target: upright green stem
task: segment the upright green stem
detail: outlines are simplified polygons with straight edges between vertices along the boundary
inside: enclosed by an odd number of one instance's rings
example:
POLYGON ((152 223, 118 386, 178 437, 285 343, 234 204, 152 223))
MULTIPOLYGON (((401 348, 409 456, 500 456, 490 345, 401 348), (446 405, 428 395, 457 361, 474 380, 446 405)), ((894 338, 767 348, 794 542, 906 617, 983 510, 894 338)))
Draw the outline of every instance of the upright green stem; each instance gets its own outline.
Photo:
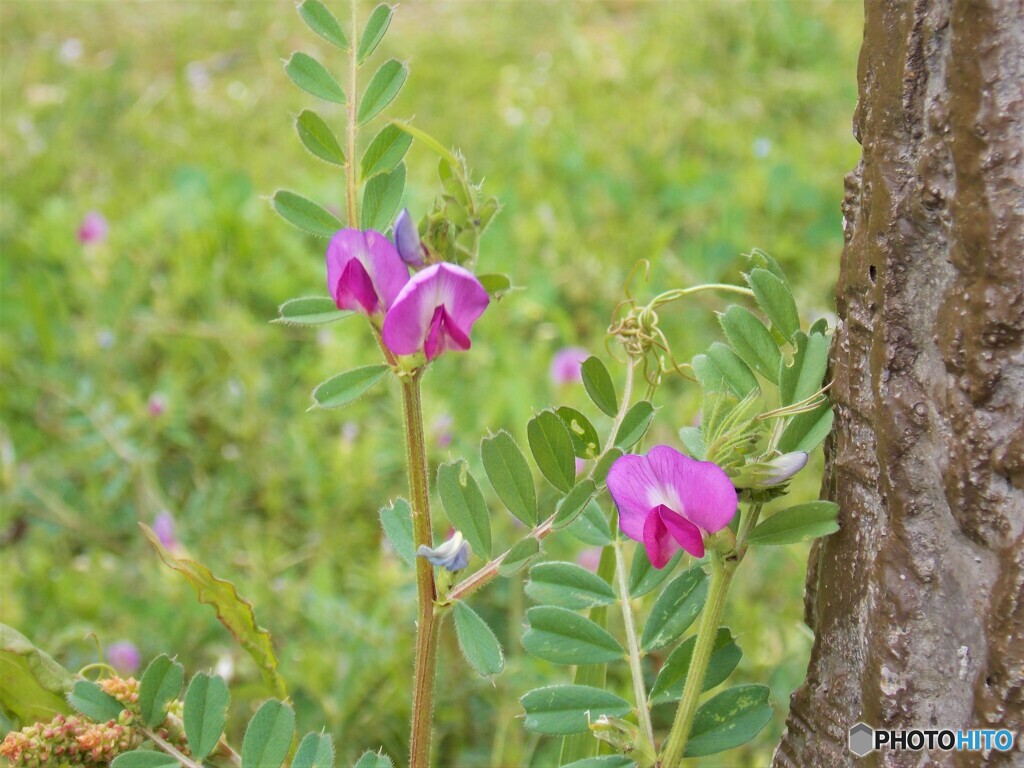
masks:
POLYGON ((717 551, 712 551, 710 559, 711 567, 711 578, 707 602, 702 613, 695 647, 681 700, 659 764, 660 768, 677 768, 684 754, 713 648, 714 642, 721 620, 730 583, 738 561, 724 559, 717 551))
POLYGON ((620 538, 616 536, 613 542, 616 562, 616 574, 620 596, 620 600, 627 640, 628 657, 636 702, 639 723, 650 744, 652 753, 654 749, 654 737, 647 700, 647 694, 642 673, 640 651, 632 608, 630 601, 629 587, 625 569, 623 552, 620 538))
POLYGON ((357 0, 351 0, 351 42, 349 48, 349 88, 347 97, 346 162, 346 190, 347 216, 349 228, 359 228, 358 213, 356 172, 357 92, 357 72, 358 68, 357 49, 357 0))
MULTIPOLYGON (((410 746, 410 768, 429 768, 439 622, 434 612, 435 590, 433 567, 425 558, 416 558, 418 613, 410 746)), ((414 543, 417 548, 421 545, 432 546, 428 477, 419 381, 420 372, 401 379, 409 481, 411 499, 414 543)))

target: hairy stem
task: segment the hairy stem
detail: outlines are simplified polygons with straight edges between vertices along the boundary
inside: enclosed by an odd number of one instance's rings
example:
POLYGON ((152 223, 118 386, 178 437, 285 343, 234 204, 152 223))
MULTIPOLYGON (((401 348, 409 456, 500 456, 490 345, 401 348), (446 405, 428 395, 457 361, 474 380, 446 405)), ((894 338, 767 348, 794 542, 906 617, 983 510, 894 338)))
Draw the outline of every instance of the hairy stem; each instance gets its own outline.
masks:
POLYGON ((647 700, 647 694, 643 679, 640 650, 638 642, 634 617, 630 600, 628 581, 624 564, 625 560, 620 538, 617 534, 613 542, 616 562, 616 574, 620 596, 620 600, 627 641, 628 657, 637 709, 639 723, 650 745, 652 755, 654 751, 654 737, 647 700))
POLYGON ((703 686, 715 639, 721 620, 730 583, 738 561, 724 559, 717 551, 712 551, 710 559, 711 567, 711 578, 708 597, 699 624, 696 643, 679 706, 659 764, 660 768, 677 768, 683 757, 703 686))
POLYGON ((201 764, 186 756, 171 744, 157 734, 152 729, 142 728, 143 733, 163 751, 172 756, 187 768, 204 768, 201 764))
MULTIPOLYGON (((425 558, 416 558, 418 614, 410 747, 410 768, 429 768, 439 622, 435 614, 434 605, 436 596, 433 568, 425 558)), ((433 545, 429 503, 429 492, 419 376, 418 372, 401 379, 409 480, 412 512, 414 543, 416 547, 433 545)))
POLYGON ((351 0, 351 34, 352 40, 349 47, 349 88, 347 97, 346 158, 346 203, 348 226, 353 229, 359 227, 358 214, 356 170, 357 94, 357 72, 358 68, 357 51, 357 0, 351 0))

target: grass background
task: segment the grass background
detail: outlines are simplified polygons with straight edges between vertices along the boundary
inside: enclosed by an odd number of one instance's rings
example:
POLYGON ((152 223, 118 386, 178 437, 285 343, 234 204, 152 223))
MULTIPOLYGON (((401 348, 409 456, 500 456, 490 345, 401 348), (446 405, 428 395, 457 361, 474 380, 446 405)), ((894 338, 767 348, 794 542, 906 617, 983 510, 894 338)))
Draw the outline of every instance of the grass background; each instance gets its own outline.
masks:
MULTIPOLYGON (((381 543, 375 510, 404 489, 397 392, 383 388, 344 411, 306 413, 312 386, 342 369, 375 361, 375 348, 359 322, 306 331, 267 324, 284 299, 323 291, 323 243, 297 232, 271 212, 265 196, 287 186, 341 211, 345 184, 338 170, 305 155, 290 122, 312 99, 291 86, 280 65, 293 49, 308 51, 341 71, 338 54, 306 29, 290 1, 63 2, 7 0, 0 7, 0 163, 0 281, 2 404, 0 415, 0 621, 15 626, 72 669, 97 660, 97 644, 133 640, 146 658, 172 651, 193 672, 215 667, 231 674, 236 727, 265 694, 251 663, 179 577, 161 568, 135 525, 169 510, 189 551, 238 585, 275 638, 303 729, 329 728, 346 760, 380 744, 400 761, 405 755, 414 589, 408 572, 381 543), (74 233, 89 210, 101 211, 111 224, 106 242, 85 248, 74 233), (158 416, 148 406, 155 396, 166 405, 158 416)), ((481 434, 503 426, 522 438, 531 413, 552 404, 586 405, 581 388, 552 385, 546 372, 554 350, 572 343, 604 355, 604 329, 635 261, 651 260, 649 293, 706 280, 737 280, 746 250, 764 247, 786 266, 806 316, 829 312, 840 249, 842 178, 859 156, 850 131, 862 10, 854 1, 482 2, 403 3, 372 64, 389 56, 411 60, 411 78, 388 115, 403 116, 463 152, 505 207, 483 241, 481 270, 506 272, 524 289, 492 308, 476 327, 473 353, 442 358, 425 380, 425 406, 433 460, 474 455, 481 434)), ((459 661, 450 629, 443 638, 436 764, 453 767, 553 765, 558 743, 533 737, 520 726, 518 696, 537 684, 568 681, 570 673, 524 656, 519 643, 525 600, 518 578, 484 592, 473 605, 494 624, 510 658, 495 684, 479 680, 459 661)), ((765 766, 780 733, 791 692, 804 675, 811 638, 800 622, 806 546, 759 551, 744 566, 726 616, 745 653, 735 679, 771 685, 777 716, 752 745, 700 764, 765 766)), ((687 359, 717 337, 711 298, 665 312, 661 321, 679 359, 687 359)), ((692 390, 675 381, 662 390, 654 438, 667 441, 697 413, 692 390)), ((417 217, 435 195, 434 159, 413 146, 406 201, 417 217)), ((587 545, 563 535, 548 548, 554 557, 574 559, 587 545)), ((797 493, 816 495, 818 463, 805 473, 797 493)), ((497 541, 511 541, 512 525, 496 518, 497 541)), ((341 109, 320 111, 341 130, 341 109)))

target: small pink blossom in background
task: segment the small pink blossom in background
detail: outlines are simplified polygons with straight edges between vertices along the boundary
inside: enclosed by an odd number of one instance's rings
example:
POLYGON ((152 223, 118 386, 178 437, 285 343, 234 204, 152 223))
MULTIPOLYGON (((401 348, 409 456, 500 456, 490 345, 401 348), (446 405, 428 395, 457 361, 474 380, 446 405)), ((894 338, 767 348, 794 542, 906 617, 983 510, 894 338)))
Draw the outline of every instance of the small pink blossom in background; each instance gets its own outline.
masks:
POLYGON ((597 572, 602 552, 602 548, 598 547, 592 547, 581 551, 577 556, 576 561, 579 565, 591 571, 597 572))
POLYGON ((432 425, 432 432, 434 433, 437 443, 440 448, 446 448, 451 444, 453 437, 452 431, 453 419, 450 414, 442 414, 435 419, 432 425))
POLYGON ((168 512, 165 511, 158 514, 154 520, 152 528, 158 539, 165 548, 172 550, 179 547, 179 541, 176 535, 176 525, 173 516, 168 512))
POLYGON ((550 378, 556 384, 568 384, 582 381, 581 365, 591 355, 588 351, 580 347, 566 347, 557 351, 553 357, 550 367, 550 378))
POLYGON ((585 473, 587 469, 588 463, 587 461, 581 458, 577 457, 575 460, 575 472, 577 477, 585 473))
POLYGON ((147 408, 149 414, 154 417, 161 416, 167 410, 167 399, 162 393, 156 392, 151 395, 148 401, 147 408))
POLYGON ((351 420, 344 422, 341 428, 341 436, 342 442, 348 445, 354 444, 360 433, 360 428, 358 422, 351 420))
POLYGON ((132 642, 124 640, 116 642, 107 647, 106 654, 108 663, 116 669, 123 676, 131 675, 139 669, 141 662, 141 655, 137 647, 132 642))
POLYGON ((107 238, 108 232, 108 224, 106 220, 100 213, 94 211, 86 214, 77 232, 77 237, 80 243, 85 244, 94 244, 102 242, 107 238))

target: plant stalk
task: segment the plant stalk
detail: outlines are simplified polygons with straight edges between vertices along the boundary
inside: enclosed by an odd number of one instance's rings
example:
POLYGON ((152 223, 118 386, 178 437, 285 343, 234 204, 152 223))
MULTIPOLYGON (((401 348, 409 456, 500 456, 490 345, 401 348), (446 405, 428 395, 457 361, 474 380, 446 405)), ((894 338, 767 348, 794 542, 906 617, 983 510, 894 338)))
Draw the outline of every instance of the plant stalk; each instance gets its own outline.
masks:
MULTIPOLYGON (((417 557, 416 562, 418 613, 410 746, 410 768, 429 768, 434 699, 438 632, 439 621, 434 609, 436 596, 433 567, 426 559, 417 557)), ((429 502, 429 491, 420 388, 420 372, 401 378, 409 481, 412 512, 414 543, 417 548, 422 545, 433 547, 429 502)))
POLYGON ((358 214, 356 171, 357 93, 357 72, 358 68, 357 51, 357 0, 351 0, 351 40, 349 48, 349 86, 346 109, 347 120, 346 135, 346 201, 348 228, 355 228, 359 227, 358 214))
POLYGON ((627 639, 628 657, 637 709, 639 723, 648 741, 651 755, 655 752, 653 730, 641 665, 641 658, 634 617, 630 600, 628 580, 625 568, 623 551, 620 537, 617 534, 613 542, 616 564, 616 575, 618 583, 623 620, 627 639))
POLYGON ((718 552, 712 550, 710 559, 711 567, 711 578, 707 602, 702 613, 697 635, 697 640, 677 713, 659 763, 659 768, 678 768, 684 754, 702 690, 715 639, 721 620, 728 591, 738 560, 727 560, 718 552))

